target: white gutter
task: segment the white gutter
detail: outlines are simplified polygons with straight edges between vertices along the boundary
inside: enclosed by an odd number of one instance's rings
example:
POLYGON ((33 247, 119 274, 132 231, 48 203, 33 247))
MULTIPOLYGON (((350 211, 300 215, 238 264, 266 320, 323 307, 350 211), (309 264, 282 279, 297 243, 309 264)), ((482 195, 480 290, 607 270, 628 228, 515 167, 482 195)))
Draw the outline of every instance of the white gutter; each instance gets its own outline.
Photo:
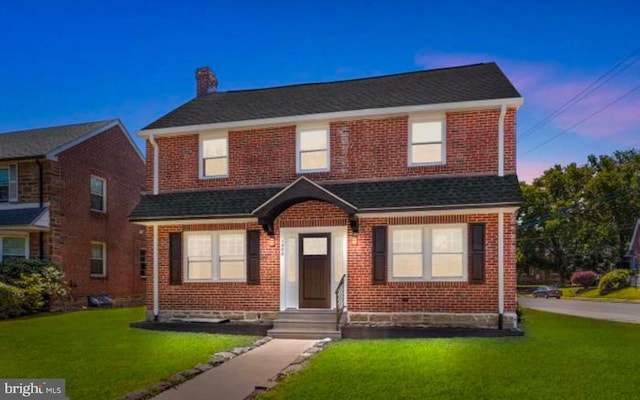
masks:
POLYGON ((420 112, 432 112, 457 111, 487 108, 493 108, 507 104, 518 109, 523 103, 522 97, 510 98, 443 103, 423 105, 378 108, 322 113, 266 118, 181 126, 142 130, 137 132, 140 137, 161 136, 195 133, 203 131, 235 129, 269 125, 280 125, 289 123, 293 124, 303 122, 334 120, 341 120, 366 117, 381 117, 420 112))
POLYGON ((153 228, 153 308, 154 320, 157 321, 159 313, 159 261, 158 238, 158 225, 154 225, 153 228))
POLYGON ((504 143, 504 135, 505 137, 504 129, 504 125, 506 114, 507 108, 507 104, 502 104, 501 108, 498 125, 498 176, 504 176, 504 160, 505 156, 504 143))
POLYGON ((153 134, 149 136, 149 140, 152 145, 153 149, 153 194, 157 196, 159 189, 159 173, 158 175, 159 167, 159 150, 153 134))
POLYGON ((499 211, 498 216, 498 301, 499 323, 499 329, 502 329, 503 325, 504 303, 504 299, 505 295, 504 290, 504 213, 499 211))

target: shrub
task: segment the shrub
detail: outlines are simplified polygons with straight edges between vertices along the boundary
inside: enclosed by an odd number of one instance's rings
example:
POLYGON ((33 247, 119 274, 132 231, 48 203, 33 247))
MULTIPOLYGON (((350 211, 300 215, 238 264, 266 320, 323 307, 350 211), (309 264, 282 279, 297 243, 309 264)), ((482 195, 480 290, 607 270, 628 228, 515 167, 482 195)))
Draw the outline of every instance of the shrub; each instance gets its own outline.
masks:
POLYGON ((0 281, 11 284, 12 281, 19 279, 23 275, 40 274, 46 268, 52 266, 59 269, 57 266, 49 261, 24 259, 8 259, 0 264, 0 281))
POLYGON ((24 312, 22 305, 23 305, 23 293, 19 288, 0 282, 0 318, 5 318, 14 317, 20 315, 24 312))
POLYGON ((49 310, 52 303, 57 300, 65 300, 70 294, 70 289, 68 285, 64 280, 64 276, 61 270, 57 266, 49 265, 39 273, 25 274, 21 275, 19 279, 13 281, 15 285, 23 290, 24 296, 23 308, 28 313, 34 313, 49 310))
POLYGON ((599 284, 598 289, 600 295, 605 295, 623 288, 629 286, 630 278, 631 275, 629 270, 622 269, 618 269, 608 273, 602 277, 599 284))
POLYGON ((573 273, 570 279, 572 284, 581 286, 586 289, 594 284, 596 280, 597 276, 594 271, 579 271, 573 273))

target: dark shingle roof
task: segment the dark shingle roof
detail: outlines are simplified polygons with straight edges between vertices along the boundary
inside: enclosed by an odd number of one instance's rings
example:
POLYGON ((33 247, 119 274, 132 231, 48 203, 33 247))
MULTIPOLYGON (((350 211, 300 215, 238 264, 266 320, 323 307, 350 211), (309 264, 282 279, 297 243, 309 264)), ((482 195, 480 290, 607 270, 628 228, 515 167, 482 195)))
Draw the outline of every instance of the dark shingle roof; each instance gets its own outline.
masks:
POLYGON ((35 207, 33 208, 11 209, 4 210, 0 210, 0 226, 15 226, 30 225, 47 209, 44 207, 35 207))
MULTIPOLYGON (((498 204, 517 204, 522 200, 518 180, 514 174, 502 177, 490 176, 446 177, 330 184, 318 183, 324 188, 363 211, 394 208, 421 209, 448 207, 476 206, 498 204)), ((250 216, 252 211, 284 188, 269 188, 220 190, 161 194, 157 195, 144 195, 130 215, 130 219, 135 221, 190 218, 243 216, 250 216)))
POLYGON ((0 160, 5 159, 12 159, 43 156, 63 145, 90 133, 114 121, 114 120, 101 121, 77 124, 34 129, 0 133, 0 160))
POLYGON ((195 98, 152 123, 143 129, 153 129, 193 125, 334 112, 392 107, 522 97, 495 63, 486 63, 457 67, 414 72, 361 79, 323 83, 304 84, 252 90, 217 92, 195 98))

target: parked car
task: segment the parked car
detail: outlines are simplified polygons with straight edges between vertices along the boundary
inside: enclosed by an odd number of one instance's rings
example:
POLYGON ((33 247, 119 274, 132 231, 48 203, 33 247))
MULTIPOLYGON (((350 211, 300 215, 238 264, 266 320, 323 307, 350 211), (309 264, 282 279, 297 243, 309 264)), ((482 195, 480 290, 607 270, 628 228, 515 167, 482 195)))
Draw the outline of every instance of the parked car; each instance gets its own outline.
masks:
POLYGON ((552 288, 547 286, 539 286, 532 294, 533 298, 542 297, 546 298, 553 297, 560 299, 562 296, 562 291, 556 288, 552 288))

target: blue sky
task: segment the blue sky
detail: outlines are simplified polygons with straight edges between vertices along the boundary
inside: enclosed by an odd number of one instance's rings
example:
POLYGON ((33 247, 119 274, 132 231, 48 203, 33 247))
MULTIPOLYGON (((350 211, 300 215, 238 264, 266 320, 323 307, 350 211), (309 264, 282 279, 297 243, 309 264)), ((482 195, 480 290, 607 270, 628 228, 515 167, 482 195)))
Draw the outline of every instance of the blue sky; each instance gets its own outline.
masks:
MULTIPOLYGON (((194 96, 196 66, 210 65, 220 79, 219 91, 352 78, 496 60, 525 97, 525 105, 519 110, 519 133, 523 133, 640 46, 638 23, 640 1, 433 2, 417 1, 183 1, 108 1, 96 2, 58 1, 6 2, 0 15, 0 131, 6 131, 119 117, 132 133, 194 96)), ((628 61, 626 70, 581 102, 519 142, 519 175, 528 179, 555 163, 584 162, 589 153, 601 154, 640 145, 640 89, 589 120, 534 151, 529 150, 640 85, 640 53, 628 61)))

